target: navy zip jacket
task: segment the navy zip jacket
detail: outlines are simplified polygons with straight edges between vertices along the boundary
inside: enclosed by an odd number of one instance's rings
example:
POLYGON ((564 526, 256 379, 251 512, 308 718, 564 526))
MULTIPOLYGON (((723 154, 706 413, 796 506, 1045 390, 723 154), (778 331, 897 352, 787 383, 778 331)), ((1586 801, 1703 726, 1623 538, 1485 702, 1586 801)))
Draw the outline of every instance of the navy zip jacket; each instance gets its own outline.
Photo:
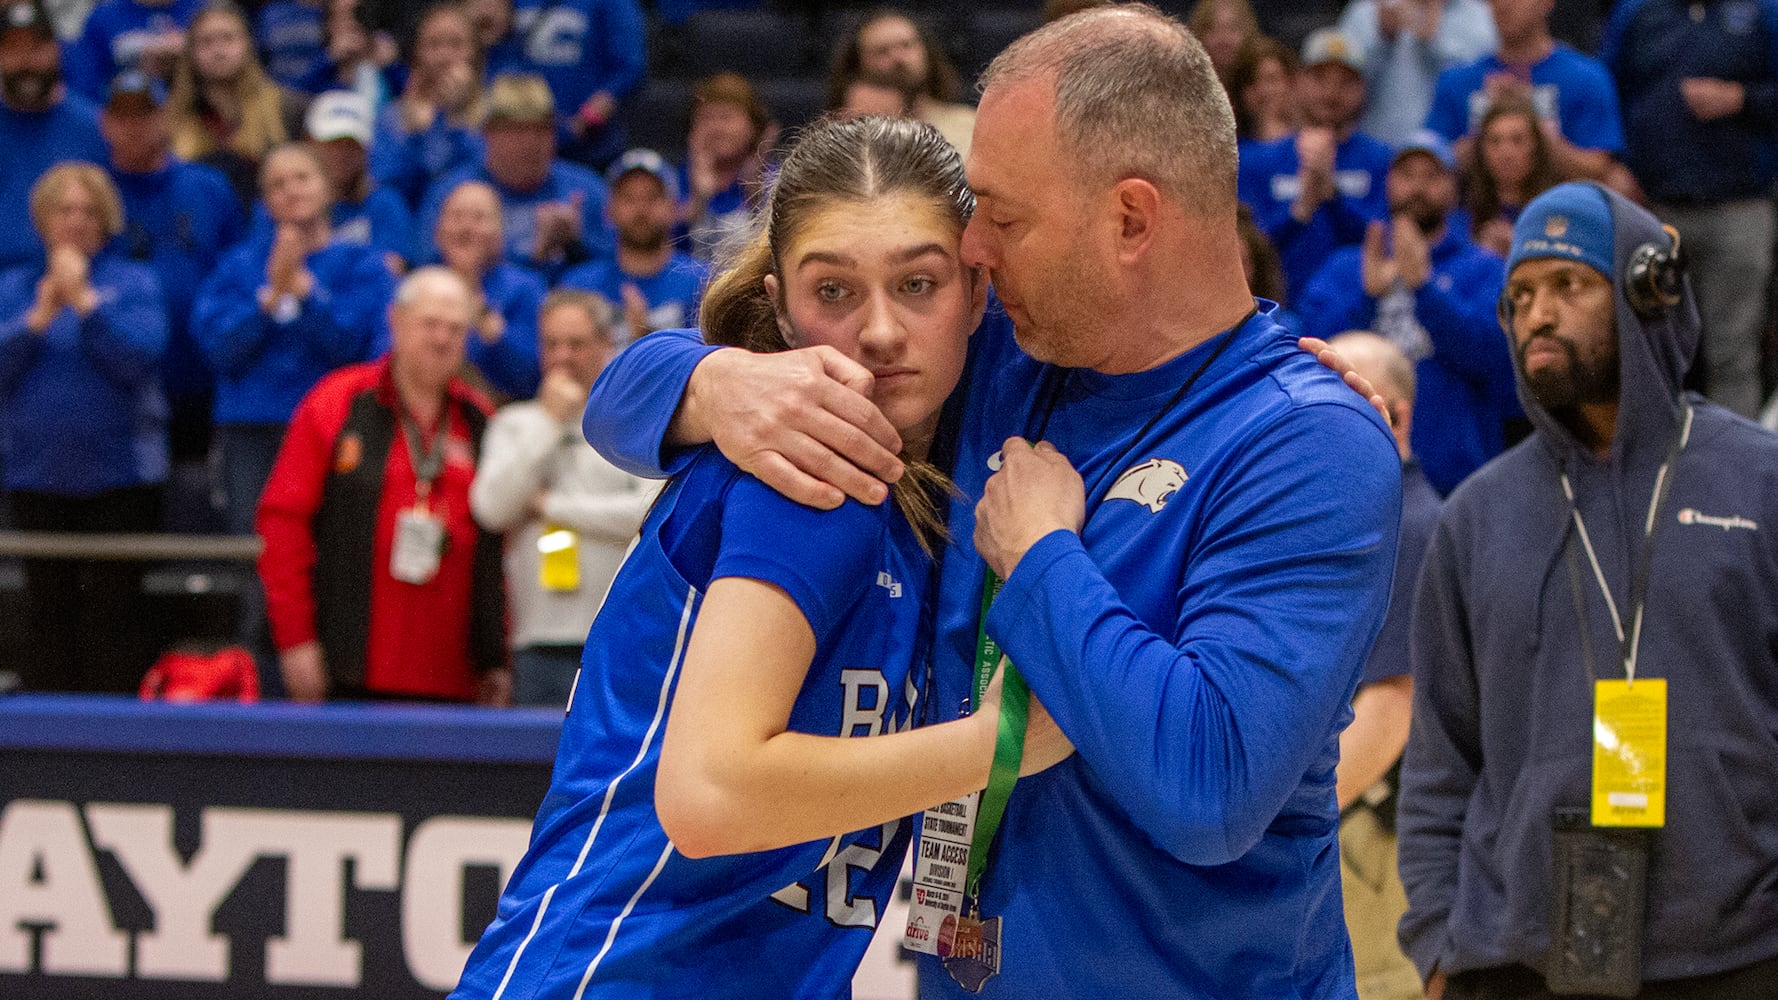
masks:
MULTIPOLYGON (((1590 806, 1594 679, 1624 678, 1613 622, 1578 537, 1558 476, 1566 471, 1604 575, 1629 628, 1629 592, 1658 473, 1691 407, 1690 441, 1673 465, 1671 492, 1657 522, 1636 676, 1668 679, 1667 824, 1653 835, 1643 956, 1644 981, 1696 977, 1778 956, 1778 436, 1679 388, 1699 340, 1699 319, 1690 299, 1648 324, 1638 320, 1621 296, 1616 296, 1623 393, 1609 457, 1598 458, 1524 390, 1519 395, 1537 433, 1473 475, 1449 500, 1422 569, 1415 603, 1413 649, 1415 700, 1398 816, 1400 870, 1410 905, 1399 936, 1422 975, 1520 963, 1541 970, 1548 942, 1554 810, 1590 806), (1576 563, 1579 599, 1568 568, 1571 550, 1576 563)), ((1666 242, 1648 217, 1611 195, 1616 262, 1645 242, 1666 242)))
POLYGON ((1664 203, 1697 204, 1766 196, 1775 178, 1774 136, 1778 129, 1778 0, 1708 0, 1704 3, 1669 0, 1619 0, 1609 19, 1600 55, 1617 82, 1627 141, 1625 160, 1651 198, 1664 203), (1683 78, 1718 78, 1744 84, 1744 106, 1740 113, 1711 121, 1700 121, 1688 108, 1679 89, 1683 78))

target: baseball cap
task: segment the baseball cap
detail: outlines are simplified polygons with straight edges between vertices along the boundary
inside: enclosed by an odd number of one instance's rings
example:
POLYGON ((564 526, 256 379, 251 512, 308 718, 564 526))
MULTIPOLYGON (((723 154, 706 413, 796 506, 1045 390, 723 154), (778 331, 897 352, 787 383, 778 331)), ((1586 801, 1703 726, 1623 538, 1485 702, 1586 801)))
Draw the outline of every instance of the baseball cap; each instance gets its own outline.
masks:
POLYGON ((1416 153, 1424 153, 1433 157, 1448 171, 1455 172, 1457 168, 1456 159, 1452 148, 1437 132, 1422 128, 1412 133, 1400 144, 1391 162, 1392 165, 1399 162, 1408 155, 1416 153))
POLYGON ((106 110, 123 110, 125 106, 138 110, 149 110, 163 107, 168 96, 165 86, 161 81, 138 69, 130 68, 118 73, 112 80, 107 91, 106 110))
POLYGON ((55 35, 53 23, 40 0, 16 0, 5 5, 3 14, 4 22, 0 27, 0 34, 13 29, 31 30, 43 38, 54 39, 55 35))
POLYGON ((373 133, 373 112, 369 101, 363 94, 346 90, 332 90, 319 95, 311 104, 306 116, 306 131, 311 139, 322 142, 345 138, 354 139, 367 148, 371 145, 373 133))
POLYGON ((553 124, 555 112, 554 99, 547 81, 539 75, 526 73, 510 73, 497 76, 489 86, 486 123, 502 122, 516 124, 553 124))
POLYGON ((677 178, 672 166, 656 151, 644 148, 635 148, 626 152, 607 169, 606 177, 607 184, 614 188, 626 176, 634 172, 644 172, 659 180, 670 199, 677 201, 679 196, 677 178))
POLYGON ((1609 279, 1614 275, 1614 224, 1610 203, 1602 190, 1591 184, 1570 181, 1550 189, 1531 201, 1523 210, 1513 229, 1512 244, 1507 263, 1508 273, 1525 260, 1552 258, 1571 260, 1588 265, 1609 279))
POLYGON ((1304 69, 1327 63, 1337 63, 1362 74, 1364 67, 1358 48, 1345 33, 1334 27, 1317 29, 1307 37, 1303 45, 1301 61, 1304 69))

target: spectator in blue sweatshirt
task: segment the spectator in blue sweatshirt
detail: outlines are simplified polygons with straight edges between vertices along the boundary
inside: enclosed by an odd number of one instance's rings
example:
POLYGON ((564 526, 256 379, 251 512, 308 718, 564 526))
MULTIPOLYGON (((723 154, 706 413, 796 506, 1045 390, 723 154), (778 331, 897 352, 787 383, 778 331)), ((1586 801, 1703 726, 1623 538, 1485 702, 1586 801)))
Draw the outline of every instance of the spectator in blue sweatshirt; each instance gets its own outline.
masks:
POLYGON ((1444 70, 1438 77, 1426 126, 1454 144, 1460 163, 1471 163, 1475 130, 1489 105, 1508 93, 1531 99, 1546 122, 1558 173, 1565 178, 1611 178, 1616 157, 1625 145, 1616 93, 1609 73, 1603 63, 1554 39, 1548 24, 1556 0, 1491 0, 1499 42, 1498 50, 1471 63, 1444 70))
MULTIPOLYGON (((334 200, 331 212, 332 238, 335 242, 367 245, 382 252, 392 272, 401 273, 414 255, 414 222, 407 204, 397 192, 377 184, 368 170, 368 152, 373 140, 373 114, 369 101, 355 91, 337 90, 321 94, 311 103, 306 118, 306 128, 312 147, 322 162, 334 200)), ((256 206, 253 221, 254 236, 268 238, 274 226, 263 202, 256 206)))
POLYGON ((331 240, 330 197, 322 164, 309 147, 289 143, 268 154, 261 171, 264 200, 275 226, 272 236, 251 238, 230 251, 199 288, 191 328, 216 373, 215 424, 221 453, 226 522, 231 532, 252 534, 255 507, 296 403, 324 375, 338 367, 368 359, 377 320, 393 294, 394 279, 381 253, 370 247, 331 240))
POLYGON ((1366 224, 1387 214, 1384 180, 1392 156, 1389 146, 1357 130, 1357 121, 1366 99, 1366 84, 1357 48, 1336 29, 1322 29, 1305 40, 1299 85, 1304 128, 1275 142, 1249 146, 1239 163, 1240 199, 1253 208, 1256 221, 1279 251, 1289 292, 1295 297, 1332 251, 1362 241, 1366 224))
POLYGON ((484 71, 481 50, 466 10, 453 4, 440 4, 427 9, 416 26, 408 77, 399 97, 379 111, 370 169, 380 182, 397 190, 417 208, 431 184, 450 172, 481 162, 485 153, 480 131, 486 112, 482 86, 484 71))
MULTIPOLYGON (((5 435, 4 486, 17 528, 63 532, 154 531, 160 526, 160 491, 168 472, 165 407, 157 372, 168 329, 159 285, 151 269, 103 249, 122 228, 123 214, 118 194, 101 167, 66 163, 48 171, 31 190, 31 218, 48 250, 38 260, 0 272, 0 425, 5 435)), ((27 688, 133 692, 153 655, 140 606, 140 564, 55 561, 27 561, 27 583, 38 642, 20 663, 27 688)))
MULTIPOLYGON (((509 261, 530 268, 551 282, 572 265, 611 255, 615 240, 605 220, 607 189, 601 177, 585 167, 557 159, 553 101, 544 78, 526 73, 497 76, 489 89, 483 161, 457 169, 433 184, 420 213, 420 235, 430 242, 444 198, 464 181, 475 180, 490 184, 501 199, 506 256, 509 261)), ((421 260, 436 261, 436 246, 422 247, 421 260)))
POLYGON ((324 13, 322 0, 273 0, 262 5, 255 16, 254 35, 267 74, 281 85, 301 89, 305 81, 326 63, 327 57, 323 31, 324 13))
POLYGON ((107 168, 123 200, 124 226, 109 248, 118 255, 150 266, 160 283, 168 326, 168 344, 160 367, 170 407, 170 444, 174 459, 202 459, 210 448, 214 377, 188 326, 199 280, 214 269, 225 250, 240 240, 245 224, 227 178, 211 167, 181 161, 171 155, 164 103, 167 94, 159 82, 137 70, 125 70, 113 83, 99 124, 110 153, 107 168))
POLYGON ((98 133, 98 111, 89 101, 67 90, 62 80, 61 49, 41 0, 16 0, 0 7, 0 148, 6 151, 0 157, 0 268, 39 261, 44 250, 28 209, 29 194, 35 182, 51 165, 70 159, 102 164, 107 153, 98 133))
POLYGON ((1465 226, 1451 222, 1457 196, 1453 153, 1435 133, 1421 132, 1404 145, 1389 171, 1386 182, 1391 220, 1370 225, 1363 245, 1335 251, 1296 300, 1306 335, 1327 339, 1347 329, 1369 329, 1395 344, 1416 366, 1417 383, 1412 445, 1429 481, 1443 495, 1504 448, 1504 421, 1520 413, 1514 395, 1511 354, 1496 322, 1495 307, 1503 280, 1501 258, 1470 243, 1465 226))
POLYGON ((509 35, 495 43, 504 55, 501 64, 489 63, 495 72, 519 71, 540 74, 547 82, 559 111, 556 120, 563 157, 600 169, 625 150, 624 131, 614 116, 619 106, 642 82, 647 68, 643 14, 637 0, 518 0, 513 5, 509 35))
POLYGON ((69 85, 91 101, 104 101, 110 80, 124 69, 137 68, 166 83, 184 45, 184 32, 203 5, 203 0, 104 0, 90 10, 78 40, 68 49, 66 71, 69 85))
POLYGON ((1778 0, 1701 4, 1659 0, 1622 0, 1612 10, 1600 56, 1616 80, 1626 129, 1625 159, 1658 217, 1679 229, 1690 261, 1703 322, 1704 387, 1711 399, 1747 417, 1756 414, 1761 402, 1761 360, 1767 297, 1758 293, 1771 279, 1776 216, 1771 196, 1778 173, 1773 140, 1778 137, 1778 0))
MULTIPOLYGON (((480 295, 466 349, 466 359, 492 394, 512 399, 529 399, 536 393, 541 376, 537 325, 540 307, 548 291, 542 280, 527 269, 502 259, 501 207, 497 193, 486 183, 466 180, 444 199, 433 238, 443 263, 480 295)), ((375 353, 379 355, 388 350, 390 331, 386 322, 381 326, 375 353)))
POLYGON ((637 148, 626 153, 606 173, 612 191, 607 215, 618 236, 616 257, 579 266, 561 277, 559 285, 593 291, 618 308, 621 319, 614 325, 613 338, 620 345, 655 330, 696 327, 700 300, 709 275, 708 264, 674 249, 671 239, 678 197, 676 172, 656 151, 637 148))

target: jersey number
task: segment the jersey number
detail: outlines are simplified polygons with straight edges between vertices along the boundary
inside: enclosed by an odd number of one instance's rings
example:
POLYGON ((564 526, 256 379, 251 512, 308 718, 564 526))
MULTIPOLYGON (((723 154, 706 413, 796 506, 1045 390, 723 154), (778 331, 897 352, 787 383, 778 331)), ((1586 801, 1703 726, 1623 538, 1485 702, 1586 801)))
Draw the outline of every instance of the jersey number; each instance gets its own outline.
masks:
POLYGON ((851 886, 853 870, 870 872, 882 857, 884 847, 894 835, 900 820, 891 820, 877 830, 876 845, 856 842, 834 850, 841 838, 835 838, 828 859, 807 882, 794 883, 773 894, 772 899, 800 913, 812 913, 812 896, 810 884, 824 874, 825 918, 836 926, 876 928, 879 917, 876 901, 871 898, 854 896, 851 886))

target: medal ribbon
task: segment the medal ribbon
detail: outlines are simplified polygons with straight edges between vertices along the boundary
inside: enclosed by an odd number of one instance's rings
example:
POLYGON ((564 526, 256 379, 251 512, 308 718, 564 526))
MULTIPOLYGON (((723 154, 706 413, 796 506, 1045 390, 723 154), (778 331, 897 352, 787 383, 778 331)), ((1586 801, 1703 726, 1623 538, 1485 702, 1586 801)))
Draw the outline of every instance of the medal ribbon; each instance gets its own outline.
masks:
POLYGON ((1026 732, 1028 708, 1028 687, 1017 669, 988 634, 986 626, 988 611, 1003 583, 991 569, 985 575, 979 627, 972 706, 978 709, 998 665, 1004 668, 994 754, 987 785, 979 801, 965 884, 966 894, 971 901, 979 899, 980 882, 987 865, 988 852, 1001 821, 1011 792, 1018 778, 1026 732))

